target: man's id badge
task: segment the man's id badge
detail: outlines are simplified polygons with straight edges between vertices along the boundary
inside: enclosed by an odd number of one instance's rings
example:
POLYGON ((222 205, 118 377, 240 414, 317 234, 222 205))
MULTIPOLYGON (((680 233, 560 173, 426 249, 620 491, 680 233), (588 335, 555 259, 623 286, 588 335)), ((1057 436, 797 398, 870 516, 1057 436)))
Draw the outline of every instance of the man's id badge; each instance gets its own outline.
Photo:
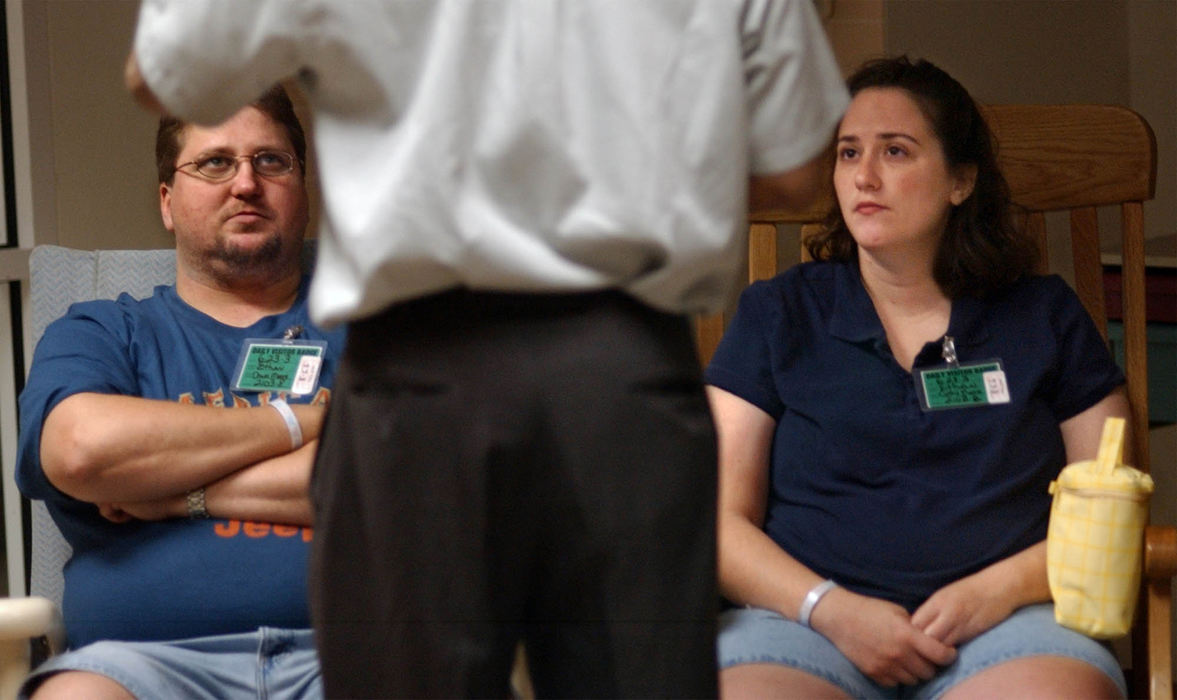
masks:
POLYGON ((319 374, 327 345, 326 341, 258 339, 252 338, 245 341, 235 372, 234 390, 258 392, 283 392, 295 396, 313 393, 317 385, 319 374))
POLYGON ((970 363, 960 363, 919 371, 917 385, 921 406, 925 410, 934 410, 960 408, 1009 403, 1010 394, 1000 359, 970 363))

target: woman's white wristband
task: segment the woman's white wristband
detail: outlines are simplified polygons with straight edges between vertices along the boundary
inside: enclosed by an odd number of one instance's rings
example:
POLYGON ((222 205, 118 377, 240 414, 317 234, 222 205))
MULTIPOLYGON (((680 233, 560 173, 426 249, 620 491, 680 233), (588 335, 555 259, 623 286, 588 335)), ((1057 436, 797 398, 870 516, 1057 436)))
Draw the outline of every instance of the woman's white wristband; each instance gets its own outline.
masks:
POLYGON ((798 618, 799 623, 810 628, 810 618, 813 611, 820 600, 831 590, 838 585, 831 579, 827 579, 813 587, 806 595, 800 607, 798 618))
POLYGON ((270 400, 268 405, 274 408, 282 418, 286 425, 291 440, 292 450, 297 449, 303 444, 303 438, 300 426, 297 419, 292 410, 285 400, 281 399, 270 400))

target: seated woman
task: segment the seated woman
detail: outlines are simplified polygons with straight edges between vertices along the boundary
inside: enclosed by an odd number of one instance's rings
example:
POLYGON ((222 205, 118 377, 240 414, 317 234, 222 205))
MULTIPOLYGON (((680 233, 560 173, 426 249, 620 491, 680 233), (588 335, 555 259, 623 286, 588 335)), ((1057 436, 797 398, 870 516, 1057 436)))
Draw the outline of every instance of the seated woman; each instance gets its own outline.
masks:
POLYGON ((722 693, 727 697, 1027 696, 1108 697, 1126 694, 1121 670, 1106 646, 1055 624, 1046 574, 1045 541, 1049 509, 1048 484, 1066 463, 1095 456, 1104 417, 1128 413, 1121 374, 1075 294, 1060 278, 1032 276, 1038 252, 1012 226, 1008 188, 996 164, 991 133, 966 89, 931 63, 900 58, 871 62, 849 79, 852 102, 838 130, 833 180, 838 201, 824 233, 806 242, 815 260, 748 288, 706 374, 720 437, 719 574, 723 594, 738 606, 722 614, 718 642, 722 693))

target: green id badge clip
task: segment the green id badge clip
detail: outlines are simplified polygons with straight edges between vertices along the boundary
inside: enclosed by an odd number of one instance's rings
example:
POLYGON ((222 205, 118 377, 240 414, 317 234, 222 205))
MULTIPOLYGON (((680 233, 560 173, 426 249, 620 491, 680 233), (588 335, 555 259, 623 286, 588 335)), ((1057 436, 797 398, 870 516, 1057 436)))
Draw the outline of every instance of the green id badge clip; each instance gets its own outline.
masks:
POLYGON ((948 363, 946 366, 919 370, 916 384, 922 409, 926 411, 972 407, 1010 403, 1010 395, 1001 361, 996 359, 962 364, 957 360, 953 339, 947 335, 944 340, 944 356, 948 363))
POLYGON ((233 387, 235 391, 284 393, 296 396, 310 394, 315 391, 327 345, 326 341, 304 340, 246 339, 234 374, 235 380, 233 387))

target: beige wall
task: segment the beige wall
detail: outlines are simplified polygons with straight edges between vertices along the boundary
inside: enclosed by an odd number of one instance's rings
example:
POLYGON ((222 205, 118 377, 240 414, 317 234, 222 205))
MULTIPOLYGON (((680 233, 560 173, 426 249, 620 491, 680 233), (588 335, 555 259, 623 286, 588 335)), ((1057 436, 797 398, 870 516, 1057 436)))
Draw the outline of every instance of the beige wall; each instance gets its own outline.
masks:
POLYGON ((822 0, 823 21, 830 41, 835 50, 836 57, 844 75, 849 75, 865 60, 878 57, 885 53, 884 36, 884 4, 882 0, 822 0))
POLYGON ((1177 0, 1128 0, 1129 66, 1129 104, 1146 118, 1153 127, 1157 142, 1158 162, 1158 180, 1155 201, 1146 204, 1145 215, 1150 237, 1168 236, 1165 247, 1153 246, 1152 251, 1177 259, 1177 0))
POLYGON ((122 87, 122 65, 129 51, 138 3, 128 0, 36 0, 43 7, 51 81, 50 97, 53 151, 43 156, 51 159, 56 195, 54 217, 59 244, 82 248, 144 248, 171 247, 172 239, 160 222, 154 162, 154 136, 156 119, 136 106, 122 87))

